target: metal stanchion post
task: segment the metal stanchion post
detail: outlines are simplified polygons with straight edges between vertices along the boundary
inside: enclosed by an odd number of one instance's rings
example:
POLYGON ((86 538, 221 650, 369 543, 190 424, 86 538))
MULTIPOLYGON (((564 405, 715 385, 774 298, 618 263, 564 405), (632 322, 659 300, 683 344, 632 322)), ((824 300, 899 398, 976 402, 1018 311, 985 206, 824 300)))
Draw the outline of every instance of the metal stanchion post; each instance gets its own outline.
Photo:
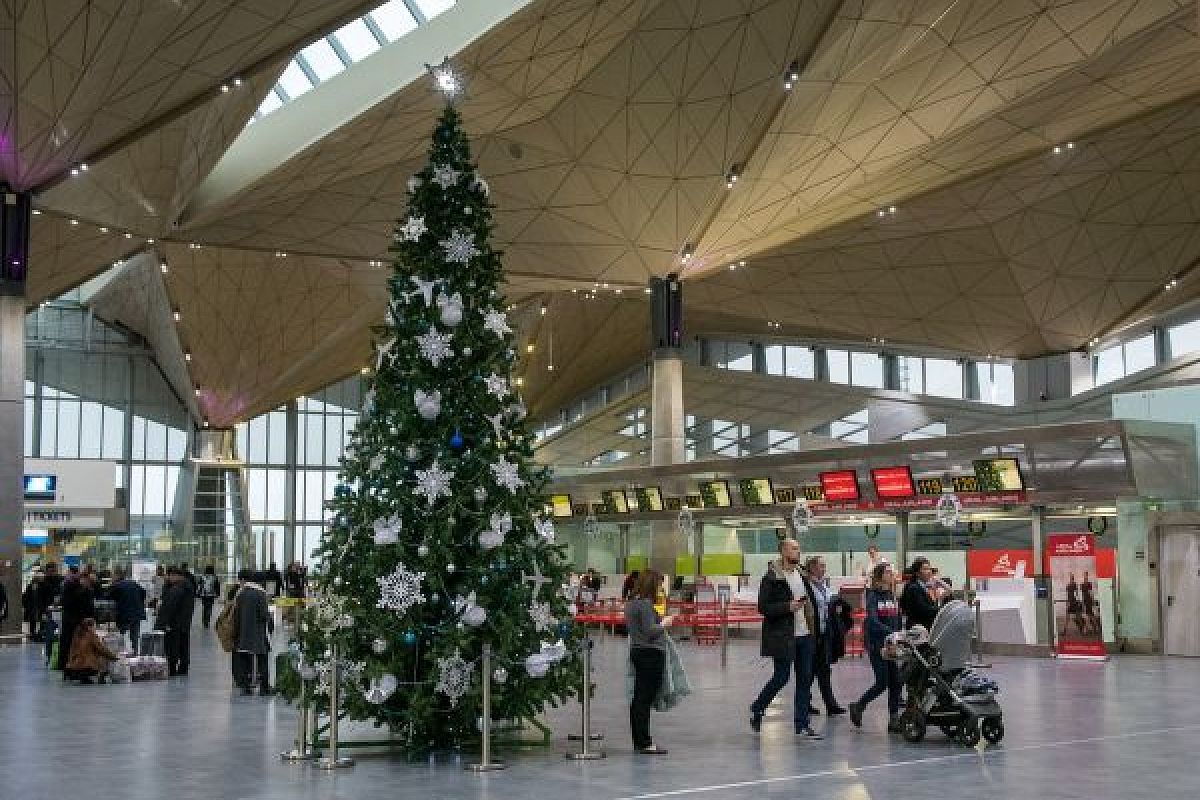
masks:
POLYGON ((976 597, 973 604, 975 609, 974 654, 974 662, 970 665, 975 668, 989 668, 993 665, 984 662, 982 648, 983 650, 982 624, 981 601, 976 597))
POLYGON ((466 770, 476 772, 487 772, 505 769, 505 764, 491 760, 491 644, 484 642, 482 650, 481 668, 482 676, 482 713, 481 736, 481 753, 479 762, 467 765, 466 770))
POLYGON ((295 744, 292 750, 279 754, 282 760, 290 762, 297 762, 315 759, 318 753, 309 747, 309 711, 306 701, 306 693, 307 683, 301 675, 298 705, 299 718, 295 744))
POLYGON ((329 747, 328 756, 317 761, 317 766, 326 770, 332 770, 346 768, 354 766, 354 759, 347 757, 339 757, 338 738, 341 671, 337 644, 333 643, 331 647, 330 702, 329 721, 329 747))
POLYGON ((583 676, 581 733, 579 737, 581 744, 580 752, 566 754, 566 758, 572 760, 595 760, 605 758, 605 753, 601 750, 591 750, 590 745, 592 740, 600 737, 592 735, 590 730, 591 720, 591 658, 592 640, 585 634, 582 650, 582 664, 583 676))
MULTIPOLYGON (((591 685, 590 676, 590 658, 587 654, 590 650, 593 644, 589 634, 585 628, 584 639, 582 645, 585 653, 584 658, 588 662, 584 669, 584 690, 585 694, 590 694, 591 685)), ((590 737, 590 741, 600 741, 604 739, 604 733, 592 732, 587 734, 590 737)), ((567 736, 569 741, 581 741, 584 737, 584 733, 572 733, 567 736)))

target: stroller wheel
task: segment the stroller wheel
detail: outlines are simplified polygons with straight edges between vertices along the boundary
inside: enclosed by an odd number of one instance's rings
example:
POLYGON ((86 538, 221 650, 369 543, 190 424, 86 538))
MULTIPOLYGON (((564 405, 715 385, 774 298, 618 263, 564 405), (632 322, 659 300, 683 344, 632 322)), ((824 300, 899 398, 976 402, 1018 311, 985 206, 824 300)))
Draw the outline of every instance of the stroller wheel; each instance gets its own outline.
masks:
POLYGON ((991 744, 997 744, 1004 738, 1004 727, 1002 719, 998 717, 990 717, 982 721, 981 726, 981 731, 984 738, 991 744))
POLYGON ((911 709, 906 711, 902 715, 900 720, 901 726, 901 733, 905 740, 911 743, 917 743, 923 740, 926 734, 927 726, 924 714, 919 710, 911 709))
POLYGON ((974 747, 980 742, 980 728, 977 722, 969 722, 960 728, 957 738, 960 744, 966 747, 974 747))

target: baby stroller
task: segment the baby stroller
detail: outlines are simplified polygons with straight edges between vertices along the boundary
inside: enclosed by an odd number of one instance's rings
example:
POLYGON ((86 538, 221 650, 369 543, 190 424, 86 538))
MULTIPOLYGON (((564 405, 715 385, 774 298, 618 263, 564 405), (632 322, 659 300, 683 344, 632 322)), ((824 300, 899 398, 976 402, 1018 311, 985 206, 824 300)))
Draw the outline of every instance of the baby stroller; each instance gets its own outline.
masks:
POLYGON ((907 704, 900 718, 902 734, 907 741, 915 743, 923 739, 929 725, 936 725, 949 737, 968 747, 975 747, 982 737, 992 744, 1000 742, 1004 736, 1003 711, 995 699, 1000 687, 991 679, 969 668, 967 664, 974 621, 970 608, 963 601, 951 601, 940 610, 928 632, 921 626, 892 636, 892 657, 898 662, 907 692, 907 704))

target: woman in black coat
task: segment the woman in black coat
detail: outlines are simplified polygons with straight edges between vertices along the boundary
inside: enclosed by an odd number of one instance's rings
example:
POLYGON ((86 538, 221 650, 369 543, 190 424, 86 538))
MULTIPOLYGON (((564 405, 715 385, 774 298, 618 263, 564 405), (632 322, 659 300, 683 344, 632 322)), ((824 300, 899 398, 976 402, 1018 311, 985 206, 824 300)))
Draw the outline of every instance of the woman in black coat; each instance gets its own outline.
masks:
POLYGON ((928 559, 921 557, 915 560, 909 570, 910 578, 903 590, 899 603, 906 619, 907 628, 919 624, 930 630, 940 606, 933 593, 937 591, 934 587, 932 568, 928 559))

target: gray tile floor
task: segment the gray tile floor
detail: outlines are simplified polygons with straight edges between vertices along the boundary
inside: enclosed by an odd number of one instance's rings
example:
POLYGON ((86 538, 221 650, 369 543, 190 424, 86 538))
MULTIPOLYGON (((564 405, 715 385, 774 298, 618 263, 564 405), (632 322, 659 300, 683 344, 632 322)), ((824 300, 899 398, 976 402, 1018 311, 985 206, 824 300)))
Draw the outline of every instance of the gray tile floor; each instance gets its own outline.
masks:
MULTIPOLYGON (((556 746, 503 753, 510 769, 484 776, 465 773, 452 754, 418 765, 393 756, 362 757, 354 769, 335 774, 278 761, 294 735, 295 711, 281 700, 234 696, 228 690, 228 662, 209 631, 195 631, 192 676, 167 682, 91 687, 64 684, 57 673, 45 672, 35 645, 0 650, 0 800, 57 800, 77 793, 134 800, 192 800, 292 798, 363 800, 407 798, 684 798, 733 800, 801 796, 854 799, 890 795, 949 798, 1196 798, 1200 781, 1194 760, 1200 729, 1200 661, 1127 656, 1105 664, 999 659, 993 671, 1002 685, 1008 735, 1004 743, 981 754, 953 745, 936 732, 918 746, 884 734, 882 699, 869 713, 865 729, 855 731, 845 718, 818 724, 829 736, 824 742, 800 742, 790 733, 790 691, 756 737, 747 727, 746 706, 768 674, 753 641, 738 642, 731 648, 729 668, 721 670, 716 650, 684 644, 696 693, 681 707, 652 720, 656 739, 672 751, 659 759, 631 755, 623 690, 624 639, 601 637, 597 649, 596 727, 608 733, 607 760, 587 763, 566 762, 566 734, 577 727, 578 707, 550 713, 556 746)), ((868 666, 856 659, 835 668, 835 682, 845 703, 869 682, 868 666)))

